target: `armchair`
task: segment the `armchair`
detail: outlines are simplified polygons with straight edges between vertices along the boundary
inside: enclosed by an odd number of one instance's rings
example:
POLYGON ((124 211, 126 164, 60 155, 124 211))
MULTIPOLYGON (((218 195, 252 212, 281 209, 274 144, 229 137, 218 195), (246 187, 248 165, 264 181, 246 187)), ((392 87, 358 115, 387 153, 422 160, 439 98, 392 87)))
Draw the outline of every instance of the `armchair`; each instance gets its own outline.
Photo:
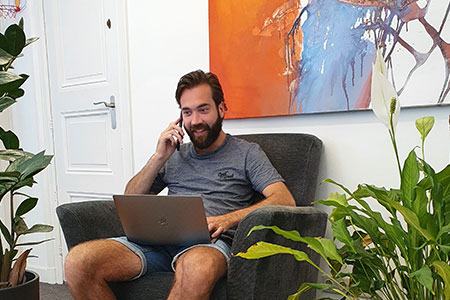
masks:
MULTIPOLYGON (((285 239, 268 230, 258 231, 247 237, 248 232, 254 225, 275 225, 286 230, 297 230, 303 236, 324 236, 327 215, 310 205, 315 195, 322 145, 321 141, 316 137, 308 134, 251 134, 238 137, 259 144, 265 152, 275 167, 283 177, 296 202, 297 207, 268 206, 258 209, 242 220, 237 229, 233 242, 232 253, 244 251, 253 244, 262 240, 287 246, 306 252, 315 263, 319 262, 319 256, 305 246, 285 239)), ((317 270, 305 262, 299 262, 289 255, 277 255, 257 260, 248 260, 238 257, 231 258, 226 278, 219 280, 212 293, 211 299, 286 299, 288 295, 293 294, 302 282, 317 282, 317 270)), ((91 201, 65 204, 57 207, 57 214, 69 249, 80 243, 90 240, 124 235, 113 201, 91 201)), ((134 281, 109 283, 118 299, 166 299, 173 280, 173 272, 148 274, 134 281)), ((316 293, 311 290, 308 299, 314 299, 316 293)))

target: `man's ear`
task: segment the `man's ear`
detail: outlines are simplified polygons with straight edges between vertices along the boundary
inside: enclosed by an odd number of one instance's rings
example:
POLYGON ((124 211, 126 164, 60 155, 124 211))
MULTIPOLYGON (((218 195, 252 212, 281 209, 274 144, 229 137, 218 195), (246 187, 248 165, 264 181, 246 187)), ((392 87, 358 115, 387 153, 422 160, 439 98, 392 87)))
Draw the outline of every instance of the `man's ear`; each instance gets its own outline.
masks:
POLYGON ((223 119, 225 115, 226 107, 224 102, 223 101, 219 103, 218 109, 220 117, 223 119))

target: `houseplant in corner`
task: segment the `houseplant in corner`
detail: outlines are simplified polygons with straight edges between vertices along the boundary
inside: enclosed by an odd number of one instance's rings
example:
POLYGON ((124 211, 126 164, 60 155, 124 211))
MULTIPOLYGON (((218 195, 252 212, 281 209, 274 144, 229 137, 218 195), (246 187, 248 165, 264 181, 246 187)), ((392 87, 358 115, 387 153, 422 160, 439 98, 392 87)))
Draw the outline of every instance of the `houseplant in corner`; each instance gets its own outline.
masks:
POLYGON ((256 259, 281 253, 292 254, 298 261, 306 261, 318 269, 328 280, 324 283, 302 283, 297 292, 288 298, 297 300, 302 293, 311 288, 332 291, 341 295, 342 299, 357 299, 361 297, 369 297, 373 299, 450 299, 450 267, 449 263, 450 243, 450 164, 438 173, 425 161, 425 139, 434 125, 434 117, 426 117, 416 120, 416 126, 420 134, 421 140, 420 155, 416 155, 416 148, 412 149, 402 166, 399 159, 396 141, 395 128, 400 108, 395 91, 388 79, 383 57, 379 49, 373 69, 372 82, 372 107, 377 117, 387 126, 395 155, 400 177, 400 188, 387 188, 361 183, 353 193, 344 186, 330 179, 324 181, 341 187, 345 194, 332 193, 328 199, 315 202, 334 208, 329 218, 333 232, 333 239, 301 237, 296 231, 286 231, 274 226, 257 226, 250 231, 259 230, 272 230, 288 239, 305 243, 313 250, 320 254, 329 268, 329 272, 312 263, 305 253, 297 250, 261 241, 250 247, 247 251, 236 255, 249 259, 256 259), (383 214, 372 209, 371 203, 376 203, 383 207, 383 214), (334 243, 337 239, 340 243, 339 249, 334 243))
MULTIPOLYGON (((38 224, 29 227, 23 217, 36 206, 38 199, 21 192, 21 187, 31 187, 35 182, 32 177, 47 167, 53 157, 42 153, 34 154, 23 151, 20 146, 18 137, 12 131, 6 131, 0 127, 0 138, 5 149, 0 151, 0 158, 6 166, 0 173, 0 209, 5 212, 9 206, 9 216, 4 219, 0 219, 0 229, 2 234, 0 240, 0 299, 39 299, 38 278, 36 273, 25 271, 27 257, 32 249, 27 249, 20 254, 19 249, 42 243, 46 241, 30 242, 21 242, 20 238, 25 235, 37 232, 49 232, 54 228, 48 225, 38 224), (29 288, 37 285, 37 291, 30 291, 29 288), (33 278, 34 285, 25 283, 33 278)), ((0 112, 2 112, 24 95, 24 91, 21 87, 29 76, 25 74, 16 74, 11 71, 14 61, 22 55, 22 50, 38 38, 26 39, 23 29, 23 18, 19 23, 10 25, 2 35, 0 32, 0 112)))

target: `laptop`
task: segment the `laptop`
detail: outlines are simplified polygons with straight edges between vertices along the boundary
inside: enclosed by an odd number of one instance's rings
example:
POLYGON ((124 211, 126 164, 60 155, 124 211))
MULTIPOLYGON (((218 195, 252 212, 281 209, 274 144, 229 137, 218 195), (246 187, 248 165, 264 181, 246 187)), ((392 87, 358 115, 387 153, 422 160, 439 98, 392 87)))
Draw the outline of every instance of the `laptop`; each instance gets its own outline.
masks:
POLYGON ((144 245, 190 245, 198 243, 210 243, 211 239, 208 229, 202 198, 199 196, 176 196, 172 195, 168 196, 148 195, 113 195, 114 202, 121 222, 126 235, 129 240, 144 245))

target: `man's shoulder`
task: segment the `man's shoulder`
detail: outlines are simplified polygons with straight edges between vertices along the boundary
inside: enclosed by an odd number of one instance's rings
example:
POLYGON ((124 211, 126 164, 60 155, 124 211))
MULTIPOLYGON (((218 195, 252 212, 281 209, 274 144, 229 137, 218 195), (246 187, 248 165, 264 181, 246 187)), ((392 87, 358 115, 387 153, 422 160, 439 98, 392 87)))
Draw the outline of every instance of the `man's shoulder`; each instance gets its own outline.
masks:
POLYGON ((244 150, 246 149, 259 148, 259 146, 257 143, 251 142, 250 142, 239 136, 231 136, 230 139, 230 144, 232 144, 232 146, 240 148, 244 150))

